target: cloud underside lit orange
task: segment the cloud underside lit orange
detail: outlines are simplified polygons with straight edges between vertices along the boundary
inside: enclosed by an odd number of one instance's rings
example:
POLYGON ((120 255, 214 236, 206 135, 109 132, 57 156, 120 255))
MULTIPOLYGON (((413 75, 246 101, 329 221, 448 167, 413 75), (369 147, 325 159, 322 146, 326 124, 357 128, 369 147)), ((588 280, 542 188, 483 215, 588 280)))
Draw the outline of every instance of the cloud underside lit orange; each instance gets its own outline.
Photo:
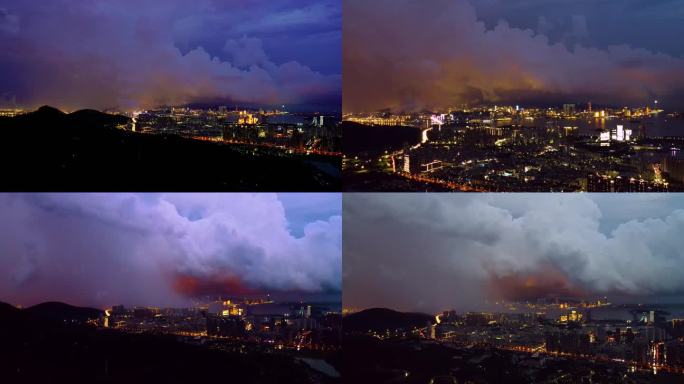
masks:
POLYGON ((545 266, 533 271, 506 274, 504 275, 491 275, 487 283, 488 295, 493 299, 503 299, 509 301, 521 302, 528 301, 532 302, 541 299, 551 299, 557 297, 570 297, 574 298, 585 297, 587 294, 586 290, 570 280, 562 271, 550 266, 545 266))
POLYGON ((180 274, 173 279, 173 287, 176 292, 188 297, 197 297, 209 295, 247 295, 259 293, 259 291, 246 285, 239 277, 230 274, 216 275, 202 277, 180 274))

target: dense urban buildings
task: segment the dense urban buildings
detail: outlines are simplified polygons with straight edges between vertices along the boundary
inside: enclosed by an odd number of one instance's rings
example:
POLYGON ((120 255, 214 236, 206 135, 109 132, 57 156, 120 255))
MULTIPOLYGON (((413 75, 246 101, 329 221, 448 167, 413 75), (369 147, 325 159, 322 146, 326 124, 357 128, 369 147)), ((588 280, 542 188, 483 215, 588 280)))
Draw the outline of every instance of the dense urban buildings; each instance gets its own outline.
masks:
POLYGON ((250 299, 225 298, 190 308, 126 307, 121 305, 106 309, 103 316, 97 319, 96 323, 98 327, 137 333, 168 334, 185 337, 187 342, 200 344, 240 352, 255 350, 264 352, 287 351, 337 351, 340 347, 341 315, 339 303, 314 303, 306 302, 290 303, 276 302, 268 298, 250 299))
POLYGON ((225 105, 212 109, 169 108, 131 113, 131 122, 125 128, 135 132, 154 134, 174 134, 195 139, 227 143, 260 145, 286 149, 294 152, 313 153, 338 156, 341 149, 341 135, 339 131, 339 117, 334 115, 294 113, 278 110, 267 111, 263 110, 228 109, 225 105))
POLYGON ((671 194, 629 194, 347 194, 344 196, 343 345, 342 375, 345 380, 387 383, 519 383, 542 382, 575 383, 676 383, 684 380, 684 350, 682 281, 674 271, 684 265, 678 233, 684 226, 681 195, 671 194))
POLYGON ((263 192, 338 191, 342 188, 339 123, 333 115, 311 114, 291 114, 279 112, 278 116, 267 116, 268 112, 228 112, 223 109, 206 109, 172 108, 134 113, 104 113, 92 110, 80 110, 69 114, 46 106, 33 111, 0 118, 0 124, 4 137, 0 153, 5 177, 4 187, 9 191, 101 191, 256 191, 263 192))
POLYGON ((397 115, 389 112, 373 114, 346 114, 343 126, 349 137, 345 137, 345 157, 343 163, 346 190, 355 191, 371 190, 376 191, 447 191, 624 192, 654 192, 679 191, 683 189, 682 154, 684 119, 681 114, 657 109, 657 99, 652 105, 641 108, 605 108, 597 110, 590 103, 580 106, 565 104, 557 108, 522 108, 518 105, 449 109, 439 113, 418 113, 397 115))
POLYGON ((417 324, 409 318, 418 316, 398 313, 388 314, 389 310, 371 309, 344 317, 345 351, 350 354, 344 366, 348 379, 365 377, 376 382, 392 382, 397 379, 409 383, 439 382, 444 379, 453 382, 558 382, 623 382, 627 383, 680 382, 684 376, 681 306, 671 307, 677 314, 640 304, 614 306, 608 303, 590 308, 586 303, 569 304, 509 303, 506 312, 468 312, 444 311, 433 316, 425 315, 425 324, 417 324), (404 317, 403 323, 385 323, 384 327, 366 330, 371 324, 391 317, 404 317), (382 356, 376 357, 366 349, 384 349, 382 356), (432 363, 419 363, 424 359, 431 359, 432 363), (622 318, 610 318, 620 313, 622 318))
POLYGON ((4 191, 103 191, 337 192, 341 190, 341 4, 340 0, 271 2, 263 0, 248 2, 200 0, 194 2, 154 0, 115 4, 102 0, 86 4, 57 0, 29 4, 15 0, 0 3, 0 36, 5 54, 0 59, 0 129, 2 136, 0 159, 4 191))
POLYGON ((684 0, 0 0, 0 383, 453 384, 684 384, 684 22, 684 0))
POLYGON ((395 325, 388 323, 380 329, 362 331, 365 322, 380 321, 388 316, 386 310, 372 309, 345 316, 345 351, 349 353, 344 368, 349 380, 364 378, 378 382, 392 382, 399 380, 409 383, 450 382, 567 382, 630 383, 677 382, 684 377, 683 342, 681 328, 681 306, 672 308, 680 314, 673 317, 670 312, 656 310, 644 305, 626 305, 614 306, 608 303, 599 309, 590 310, 583 306, 543 305, 527 303, 510 303, 524 310, 519 312, 468 312, 459 314, 454 311, 439 312, 431 321, 429 315, 423 315, 428 319, 423 325, 411 323, 407 314, 395 313, 406 318, 403 324, 395 325), (621 312, 628 315, 629 319, 591 318, 601 313, 613 315, 621 312), (552 318, 547 317, 554 310, 561 314, 552 318), (373 357, 378 348, 383 351, 381 356, 373 357))
POLYGON ((684 129, 684 60, 680 46, 671 43, 671 31, 681 29, 670 15, 679 13, 682 6, 660 1, 646 8, 637 1, 607 1, 591 7, 584 3, 556 1, 542 2, 508 1, 438 0, 427 6, 413 2, 351 0, 344 3, 344 72, 343 82, 344 190, 356 192, 409 191, 518 192, 682 192, 682 140, 684 129))
MULTIPOLYGON (((72 306, 56 302, 48 302, 22 309, 0 302, 0 333, 4 342, 0 348, 2 375, 5 382, 36 382, 42 380, 74 380, 80 382, 89 380, 119 382, 130 380, 185 382, 189 380, 218 378, 228 370, 232 379, 247 383, 276 383, 284 381, 299 383, 328 383, 339 382, 339 371, 325 359, 333 359, 340 351, 340 314, 327 311, 328 305, 300 303, 283 306, 294 310, 276 313, 289 320, 276 323, 270 322, 272 315, 256 314, 246 315, 210 314, 206 308, 167 308, 137 307, 129 309, 119 306, 104 310, 72 306), (310 312, 294 309, 297 305, 316 309, 310 312)), ((249 305, 265 304, 253 300, 249 305)), ((340 305, 332 303, 333 308, 340 305)))
POLYGON ((74 381, 120 382, 124 380, 178 382, 217 379, 226 374, 240 383, 331 383, 340 382, 339 361, 341 350, 341 196, 337 194, 215 194, 132 193, 78 194, 53 193, 49 194, 0 194, 4 214, 0 222, 0 340, 0 372, 3 382, 74 381))

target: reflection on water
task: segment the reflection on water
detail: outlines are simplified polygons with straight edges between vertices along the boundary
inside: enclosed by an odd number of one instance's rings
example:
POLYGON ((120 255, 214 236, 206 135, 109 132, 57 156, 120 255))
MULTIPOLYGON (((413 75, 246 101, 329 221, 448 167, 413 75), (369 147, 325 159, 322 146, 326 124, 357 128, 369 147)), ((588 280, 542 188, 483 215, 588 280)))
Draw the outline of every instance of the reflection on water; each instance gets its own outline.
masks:
POLYGON ((646 131, 646 135, 650 137, 656 137, 667 136, 680 137, 684 136, 684 119, 680 118, 670 118, 663 115, 633 120, 621 118, 557 119, 541 118, 513 120, 505 120, 497 121, 496 125, 501 127, 514 124, 530 127, 545 127, 547 124, 562 127, 568 126, 573 127, 578 127, 578 133, 585 135, 598 135, 597 130, 609 129, 621 124, 627 129, 631 129, 635 136, 639 131, 639 127, 643 125, 646 131))
POLYGON ((331 365, 322 359, 306 358, 301 358, 301 360, 313 369, 322 373, 330 377, 336 378, 340 378, 340 373, 331 365))
POLYGON ((625 321, 630 320, 634 320, 633 312, 650 311, 648 310, 662 311, 666 312, 665 320, 679 319, 684 318, 684 305, 678 304, 673 305, 641 306, 631 306, 609 307, 594 309, 591 310, 592 319, 597 320, 621 320, 625 321))

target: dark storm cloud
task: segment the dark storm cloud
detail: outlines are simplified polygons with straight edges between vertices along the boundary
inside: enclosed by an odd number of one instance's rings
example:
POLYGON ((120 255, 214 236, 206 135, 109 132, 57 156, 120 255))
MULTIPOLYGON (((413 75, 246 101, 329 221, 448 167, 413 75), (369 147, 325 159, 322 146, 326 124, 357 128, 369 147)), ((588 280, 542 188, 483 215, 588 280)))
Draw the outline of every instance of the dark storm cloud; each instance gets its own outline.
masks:
POLYGON ((493 27, 499 20, 504 19, 517 28, 534 30, 549 37, 550 41, 564 43, 570 47, 576 43, 582 43, 601 48, 605 48, 611 45, 627 44, 636 47, 680 57, 684 56, 684 46, 676 37, 684 34, 684 25, 680 22, 684 16, 684 5, 678 0, 518 0, 472 0, 472 4, 476 8, 478 15, 489 27, 493 27))
POLYGON ((684 264, 684 198, 654 195, 641 206, 642 197, 634 195, 613 196, 610 200, 594 195, 564 195, 530 194, 502 195, 392 194, 385 195, 349 194, 343 200, 344 235, 343 303, 352 307, 390 307, 405 310, 435 311, 448 308, 471 309, 487 307, 485 303, 500 299, 525 300, 556 296, 613 295, 635 297, 684 294, 684 282, 679 274, 684 264))
MULTIPOLYGON (((382 0, 370 2, 351 0, 344 2, 344 109, 348 112, 377 110, 381 109, 410 110, 441 108, 463 104, 494 103, 538 104, 545 105, 565 102, 619 105, 645 105, 657 97, 667 107, 684 109, 684 59, 672 49, 659 51, 654 45, 640 44, 627 37, 622 40, 599 41, 594 35, 603 33, 603 29, 597 29, 578 4, 574 9, 571 2, 552 1, 548 3, 562 3, 566 22, 561 28, 550 14, 546 15, 529 4, 526 13, 540 15, 534 26, 519 22, 512 24, 507 19, 520 20, 513 11, 492 14, 491 9, 463 0, 439 0, 428 3, 412 0, 382 0), (484 22, 478 12, 486 9, 490 10, 484 22)), ((503 2, 507 9, 526 2, 503 2)), ((642 12, 642 16, 656 23, 658 19, 642 12)), ((663 32, 661 38, 670 40, 671 36, 663 32)))
POLYGON ((31 1, 0 0, 0 48, 4 52, 0 62, 0 92, 5 104, 13 102, 25 106, 51 104, 66 108, 131 108, 176 104, 222 101, 227 103, 321 105, 339 109, 341 86, 340 70, 341 12, 339 1, 295 1, 273 2, 260 0, 232 1, 204 0, 126 0, 113 2, 101 0, 65 0, 31 1))
POLYGON ((187 195, 87 194, 29 195, 0 195, 3 216, 0 222, 0 300, 27 305, 49 300, 60 300, 75 304, 104 306, 119 303, 155 305, 183 304, 200 295, 293 292, 309 294, 341 291, 341 217, 337 214, 305 224, 301 236, 293 236, 288 229, 290 219, 277 195, 263 194, 193 194, 187 195))

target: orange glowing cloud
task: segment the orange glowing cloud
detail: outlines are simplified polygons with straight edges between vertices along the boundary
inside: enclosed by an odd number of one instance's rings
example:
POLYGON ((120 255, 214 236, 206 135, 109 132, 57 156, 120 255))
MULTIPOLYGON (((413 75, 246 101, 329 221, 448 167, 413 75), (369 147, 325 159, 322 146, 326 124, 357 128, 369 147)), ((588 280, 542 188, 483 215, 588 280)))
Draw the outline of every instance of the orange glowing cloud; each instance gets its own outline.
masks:
POLYGON ((605 47, 577 44, 571 47, 555 42, 543 33, 511 26, 504 19, 489 28, 481 19, 472 3, 468 1, 436 0, 428 2, 397 0, 349 0, 344 2, 343 43, 343 108, 346 113, 371 112, 386 109, 398 111, 419 111, 425 109, 444 109, 465 104, 512 103, 543 105, 582 100, 608 104, 641 105, 656 96, 678 107, 684 104, 684 60, 679 57, 662 54, 624 44, 605 47))
POLYGON ((259 293, 257 290, 252 288, 247 285, 238 277, 230 274, 214 275, 206 277, 202 277, 180 274, 175 277, 173 281, 173 287, 176 292, 188 297, 195 297, 207 295, 227 294, 230 295, 247 295, 259 293))
POLYGON ((586 295, 585 290, 577 286, 574 282, 569 279, 567 275, 557 268, 549 265, 537 268, 539 269, 533 271, 514 273, 503 275, 491 275, 487 285, 489 296, 494 299, 502 298, 509 301, 535 301, 540 298, 563 297, 582 297, 586 295))

